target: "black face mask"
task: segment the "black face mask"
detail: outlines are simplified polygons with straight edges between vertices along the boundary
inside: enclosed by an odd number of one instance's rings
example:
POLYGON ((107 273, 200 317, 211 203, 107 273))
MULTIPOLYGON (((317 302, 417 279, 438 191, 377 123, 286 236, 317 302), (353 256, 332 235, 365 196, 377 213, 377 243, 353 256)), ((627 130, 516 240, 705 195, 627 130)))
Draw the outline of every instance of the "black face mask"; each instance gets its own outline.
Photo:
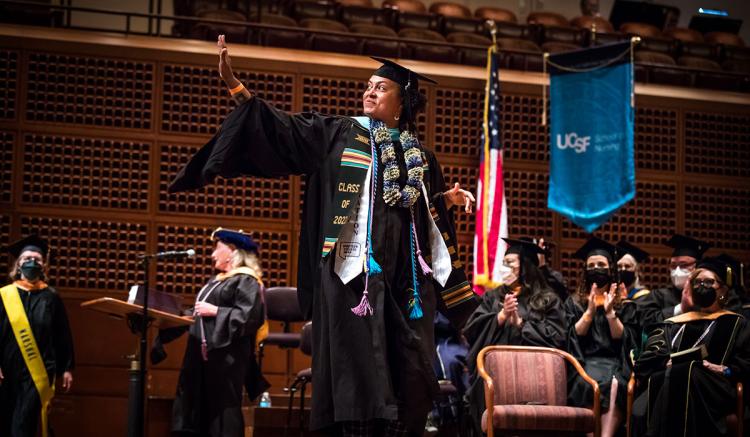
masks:
POLYGON ((700 286, 692 289, 692 295, 693 303, 699 307, 703 308, 707 308, 711 306, 716 301, 717 297, 716 289, 712 287, 708 287, 700 286))
POLYGON ((622 283, 627 287, 625 288, 629 288, 634 284, 635 280, 635 272, 633 271, 622 270, 619 272, 620 282, 622 283))
POLYGON ((586 269, 585 276, 586 282, 589 287, 595 283, 597 287, 601 288, 611 282, 611 278, 608 269, 604 268, 586 269))
POLYGON ((24 278, 30 281, 34 281, 40 279, 43 275, 43 267, 36 260, 32 259, 25 262, 21 265, 20 270, 24 278))

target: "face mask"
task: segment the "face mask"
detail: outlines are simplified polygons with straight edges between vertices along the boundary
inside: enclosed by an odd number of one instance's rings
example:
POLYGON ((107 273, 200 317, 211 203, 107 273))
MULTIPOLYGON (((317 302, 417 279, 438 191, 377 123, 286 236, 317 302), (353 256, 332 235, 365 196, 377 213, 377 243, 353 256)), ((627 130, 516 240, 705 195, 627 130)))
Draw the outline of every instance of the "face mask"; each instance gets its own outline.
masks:
POLYGON ((701 286, 692 289, 692 295, 693 303, 698 306, 702 308, 707 308, 711 306, 716 301, 717 295, 716 290, 712 287, 705 287, 701 285, 701 286))
POLYGON ((629 288, 634 284, 635 280, 635 273, 636 272, 632 271, 623 270, 619 272, 620 280, 620 282, 624 284, 627 288, 629 288))
POLYGON ((516 282, 518 278, 516 274, 514 273, 512 268, 505 265, 501 265, 499 271, 501 280, 504 285, 508 286, 512 285, 516 282))
POLYGON ((604 268, 587 269, 585 275, 586 282, 590 288, 591 284, 596 284, 600 289, 611 282, 611 278, 608 269, 604 268))
POLYGON ((678 267, 670 272, 672 282, 674 286, 678 289, 682 289, 690 273, 689 271, 682 269, 678 267))
POLYGON ((22 264, 20 270, 24 278, 30 281, 34 281, 42 277, 43 270, 42 265, 37 262, 37 261, 32 259, 27 261, 22 264))

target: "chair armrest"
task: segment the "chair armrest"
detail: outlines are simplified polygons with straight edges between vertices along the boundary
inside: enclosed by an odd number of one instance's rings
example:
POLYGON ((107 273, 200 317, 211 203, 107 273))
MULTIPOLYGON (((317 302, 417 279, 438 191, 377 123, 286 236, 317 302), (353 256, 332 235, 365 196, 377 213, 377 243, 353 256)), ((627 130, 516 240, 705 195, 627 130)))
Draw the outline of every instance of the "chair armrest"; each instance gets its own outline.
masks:
POLYGON ((477 364, 478 372, 484 381, 485 388, 484 392, 485 402, 485 406, 488 413, 486 418, 489 422, 487 425, 487 437, 493 437, 494 431, 492 421, 492 413, 494 402, 494 386, 492 378, 487 372, 484 365, 485 354, 497 347, 495 346, 487 346, 480 351, 477 360, 477 364))
POLYGON ((626 437, 631 437, 631 429, 632 423, 631 423, 633 403, 634 401, 634 392, 636 384, 635 373, 631 372, 627 387, 627 391, 626 430, 626 437))
POLYGON ((737 435, 741 436, 744 435, 744 400, 744 390, 742 382, 737 382, 736 386, 737 398, 737 435))

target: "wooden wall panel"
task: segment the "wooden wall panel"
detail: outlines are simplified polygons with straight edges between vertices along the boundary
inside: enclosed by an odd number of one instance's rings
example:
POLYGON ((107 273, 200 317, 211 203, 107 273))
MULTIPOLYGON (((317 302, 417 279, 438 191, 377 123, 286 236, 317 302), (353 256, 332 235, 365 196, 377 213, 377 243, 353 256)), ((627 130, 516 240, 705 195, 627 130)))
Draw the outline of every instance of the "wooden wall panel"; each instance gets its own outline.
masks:
POLYGON ((149 142, 114 140, 61 135, 26 133, 23 137, 23 181, 21 203, 35 206, 64 206, 115 209, 146 212, 148 208, 149 190, 149 168, 150 146, 149 142))
MULTIPOLYGON (((81 301, 104 295, 124 296, 129 286, 142 280, 137 255, 165 250, 196 249, 196 258, 155 262, 150 279, 156 288, 176 293, 188 305, 212 273, 210 232, 219 225, 251 231, 260 242, 266 286, 294 285, 303 182, 299 176, 277 179, 242 178, 223 180, 196 192, 168 195, 167 186, 191 154, 214 133, 233 106, 216 73, 215 47, 203 42, 187 48, 164 39, 75 36, 75 31, 57 31, 53 36, 0 38, 0 246, 31 232, 42 232, 53 246, 51 278, 69 308, 79 363, 73 393, 59 396, 53 419, 59 434, 100 435, 103 428, 120 434, 125 428, 127 359, 137 344, 123 322, 78 307, 81 301), (92 419, 81 426, 80 417, 92 419)), ((643 267, 645 285, 655 287, 668 282, 668 249, 661 243, 673 232, 683 232, 712 241, 721 249, 750 263, 750 169, 750 105, 733 95, 653 87, 637 97, 635 136, 638 177, 636 197, 596 233, 612 241, 624 237, 654 254, 643 267), (715 96, 735 103, 711 101, 715 96)), ((582 262, 570 257, 587 236, 546 208, 550 131, 542 122, 543 102, 538 74, 501 72, 500 134, 503 147, 510 236, 542 236, 556 245, 551 261, 575 288, 582 262)), ((310 111, 347 116, 359 114, 369 68, 359 67, 369 60, 282 50, 277 53, 238 46, 232 58, 240 79, 260 97, 287 111, 310 111)), ((458 181, 473 191, 476 187, 484 93, 481 68, 420 63, 416 67, 441 82, 422 89, 429 101, 427 111, 417 119, 422 143, 437 152, 448 184, 458 181)), ((310 363, 300 352, 267 348, 263 370, 277 393, 297 371, 310 363)), ((150 396, 171 397, 184 351, 184 339, 167 346, 168 360, 154 367, 149 382, 150 396)), ((456 211, 460 257, 470 277, 473 267, 474 216, 456 211)), ((7 271, 7 257, 1 256, 0 271, 7 271)))
POLYGON ((5 119, 12 120, 16 118, 17 112, 16 106, 18 102, 17 95, 19 56, 19 51, 0 49, 0 119, 5 119))
POLYGON ((13 190, 13 171, 14 155, 13 151, 15 143, 15 133, 7 131, 0 131, 0 203, 4 202, 7 203, 11 202, 13 190))
POLYGON ((26 81, 27 91, 25 98, 26 108, 25 116, 28 121, 74 124, 87 126, 141 129, 150 129, 152 125, 155 63, 104 57, 79 56, 41 52, 32 52, 28 56, 26 81))

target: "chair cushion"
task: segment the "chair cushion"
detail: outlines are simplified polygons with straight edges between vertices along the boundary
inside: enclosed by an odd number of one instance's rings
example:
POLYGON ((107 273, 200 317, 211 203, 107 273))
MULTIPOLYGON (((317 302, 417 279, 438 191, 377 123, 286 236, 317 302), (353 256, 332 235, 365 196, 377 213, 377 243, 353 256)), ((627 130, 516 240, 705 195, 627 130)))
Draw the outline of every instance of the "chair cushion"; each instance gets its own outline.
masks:
POLYGON ((301 334, 297 333, 274 333, 272 332, 268 334, 267 338, 263 340, 263 345, 273 345, 281 347, 291 348, 295 348, 299 347, 301 339, 301 334))
MULTIPOLYGON (((541 431, 563 431, 590 432, 594 431, 594 415, 591 409, 563 406, 535 405, 495 405, 492 414, 493 429, 508 431, 526 431, 530 430, 541 431)), ((487 410, 482 415, 482 430, 486 432, 487 428, 487 410)))

